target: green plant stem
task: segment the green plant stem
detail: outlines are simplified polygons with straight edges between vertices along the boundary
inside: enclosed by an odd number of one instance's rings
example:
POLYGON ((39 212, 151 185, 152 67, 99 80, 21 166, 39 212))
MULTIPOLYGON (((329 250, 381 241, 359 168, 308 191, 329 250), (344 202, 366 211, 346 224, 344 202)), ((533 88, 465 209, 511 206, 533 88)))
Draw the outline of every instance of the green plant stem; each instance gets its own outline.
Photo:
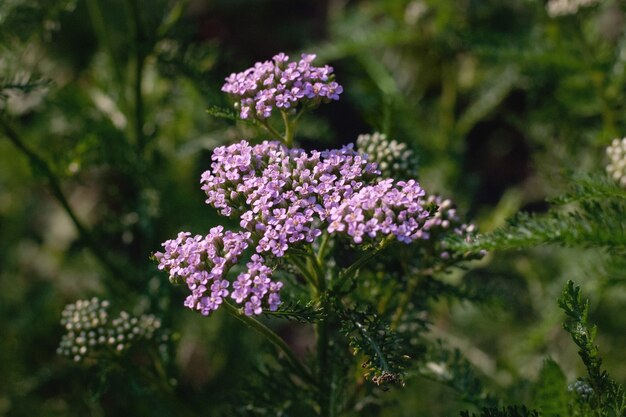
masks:
POLYGON ((341 273, 340 272, 338 282, 335 288, 337 289, 341 289, 347 280, 353 276, 357 271, 361 267, 372 259, 381 251, 388 246, 388 244, 392 242, 395 237, 393 235, 387 237, 380 242, 375 248, 360 258, 341 273))
POLYGON ((318 251, 317 256, 317 260, 320 265, 322 264, 330 238, 330 234, 327 232, 323 232, 322 238, 318 251))
POLYGON ((285 111, 280 111, 284 123, 285 129, 284 142, 287 147, 293 147, 293 140, 295 128, 295 122, 290 122, 288 115, 285 111))
POLYGON ((143 73, 145 62, 145 58, 142 53, 138 52, 136 58, 134 88, 135 132, 137 150, 140 155, 143 151, 146 144, 146 137, 143 131, 144 123, 144 106, 142 90, 143 73))
POLYGON ((390 324, 390 328, 395 331, 396 330, 405 311, 408 306, 419 283, 419 275, 410 279, 405 292, 401 295, 400 302, 398 306, 395 311, 390 324))
POLYGON ((307 368, 300 362, 291 349, 285 342, 285 341, 269 328, 254 318, 246 315, 239 309, 232 305, 228 301, 224 300, 222 304, 228 313, 252 328, 262 335, 282 352, 299 376, 304 380, 308 382, 314 382, 315 380, 307 368))
POLYGON ((137 0, 130 0, 131 17, 134 34, 134 71, 133 87, 134 105, 134 120, 135 140, 138 154, 141 155, 146 143, 146 138, 143 131, 144 123, 144 106, 142 90, 143 73, 145 64, 146 55, 145 53, 146 41, 141 20, 141 14, 137 0))
POLYGON ((326 285, 325 276, 322 265, 322 261, 319 257, 313 250, 311 246, 307 246, 308 257, 313 270, 315 275, 318 288, 318 293, 321 294, 326 290, 326 285))
POLYGON ((309 270, 304 262, 296 256, 289 256, 289 260, 298 268, 304 277, 313 289, 318 293, 318 285, 319 287, 318 281, 315 275, 309 270))
MULTIPOLYGON (((332 384, 334 372, 332 368, 332 363, 329 359, 329 353, 332 341, 331 323, 328 317, 326 317, 315 324, 315 332, 317 340, 319 401, 318 401, 320 416, 335 416, 335 409, 333 401, 333 388, 332 384)), ((326 275, 323 268, 325 251, 329 236, 326 232, 316 254, 311 246, 307 246, 309 262, 310 263, 317 282, 316 294, 323 309, 328 312, 331 311, 330 301, 327 292, 326 275)))
POLYGON ((174 4, 158 29, 157 34, 158 38, 162 39, 169 35, 169 34, 184 14, 186 8, 190 0, 180 0, 174 4))
MULTIPOLYGON (((332 380, 333 372, 329 359, 330 337, 330 324, 327 316, 315 324, 315 332, 317 340, 318 368, 318 380, 320 416, 334 416, 334 408, 332 405, 332 380)), ((317 289, 317 293, 321 295, 320 300, 322 307, 325 311, 329 311, 329 304, 328 297, 325 296, 325 284, 324 277, 319 276, 318 281, 320 284, 317 289)))
POLYGON ((330 403, 331 401, 331 389, 332 369, 331 371, 328 358, 329 342, 329 324, 327 318, 326 318, 316 324, 317 343, 318 355, 318 374, 320 398, 320 416, 330 416, 334 414, 334 410, 330 403))

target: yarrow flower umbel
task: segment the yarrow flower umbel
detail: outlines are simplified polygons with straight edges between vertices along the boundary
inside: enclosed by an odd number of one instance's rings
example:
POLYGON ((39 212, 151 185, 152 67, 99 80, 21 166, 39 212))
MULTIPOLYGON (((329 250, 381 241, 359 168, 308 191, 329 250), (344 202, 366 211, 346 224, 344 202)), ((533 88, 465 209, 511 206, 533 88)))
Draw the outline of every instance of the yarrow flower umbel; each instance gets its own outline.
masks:
POLYGON ((343 90, 342 86, 333 80, 333 68, 327 65, 320 67, 313 66, 312 62, 317 55, 311 54, 302 54, 300 61, 288 61, 289 57, 283 53, 279 53, 270 61, 258 62, 252 67, 240 73, 233 73, 227 79, 221 90, 235 99, 242 119, 257 118, 262 120, 269 118, 275 108, 285 111, 301 106, 314 107, 320 103, 338 99, 343 90))
POLYGON ((214 149, 212 167, 201 176, 202 188, 207 196, 206 202, 217 209, 222 215, 239 218, 243 232, 226 231, 220 226, 212 229, 206 237, 182 233, 177 238, 164 243, 165 253, 155 253, 160 269, 168 271, 171 279, 184 281, 192 292, 184 304, 205 314, 217 309, 228 294, 237 304, 243 304, 246 315, 260 314, 265 303, 274 311, 280 303, 279 291, 283 283, 272 281, 271 259, 283 257, 291 247, 313 243, 323 232, 344 236, 356 244, 379 241, 390 235, 405 243, 429 237, 422 229, 430 214, 423 206, 425 193, 415 180, 397 181, 390 179, 381 180, 377 165, 370 162, 350 145, 338 150, 307 152, 301 149, 290 149, 278 142, 266 142, 253 146, 244 141, 233 145, 214 149), (247 248, 255 249, 245 270, 232 281, 226 278, 228 272, 241 258, 247 248))
MULTIPOLYGON (((89 300, 79 300, 65 307, 62 314, 61 324, 66 331, 57 350, 58 354, 69 357, 78 362, 87 356, 94 355, 107 351, 112 352, 121 352, 131 347, 134 343, 144 340, 150 340, 154 339, 162 325, 160 319, 150 314, 145 314, 137 317, 122 311, 117 318, 110 320, 108 311, 110 304, 108 300, 101 300, 95 297, 89 300)), ((168 337, 166 333, 161 333, 160 338, 163 343, 168 337)))

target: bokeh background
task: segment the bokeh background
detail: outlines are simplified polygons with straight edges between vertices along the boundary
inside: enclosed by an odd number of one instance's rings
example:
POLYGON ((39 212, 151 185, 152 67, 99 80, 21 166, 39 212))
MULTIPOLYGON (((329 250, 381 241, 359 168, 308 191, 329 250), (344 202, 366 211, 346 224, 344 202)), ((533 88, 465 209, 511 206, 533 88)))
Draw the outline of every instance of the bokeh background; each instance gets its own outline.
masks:
MULTIPOLYGON (((623 1, 463 0, 188 0, 0 0, 0 416, 225 415, 246 388, 246 376, 271 356, 271 350, 257 335, 221 312, 207 319, 182 307, 183 291, 171 285, 149 257, 181 229, 201 233, 224 221, 205 204, 198 178, 209 167, 212 148, 244 139, 263 139, 263 134, 250 126, 207 113, 207 109, 231 107, 220 89, 225 77, 282 51, 296 57, 303 52, 318 54, 317 62, 332 65, 344 90, 340 101, 322 107, 303 122, 297 140, 306 149, 327 149, 354 142, 359 134, 378 131, 407 144, 420 158, 420 180, 425 189, 453 198, 462 213, 486 232, 495 229, 517 211, 544 212, 549 206, 545 199, 563 190, 571 173, 601 172, 606 162, 604 150, 613 138, 625 135, 626 26, 623 1), (64 330, 59 323, 64 305, 95 296, 110 300, 113 310, 158 315, 170 337, 158 347, 146 346, 108 360, 76 363, 55 353, 64 330)), ((571 381, 583 372, 572 343, 561 328, 563 317, 555 302, 566 279, 580 283, 592 297, 592 318, 597 324, 603 361, 617 381, 626 381, 626 330, 624 275, 606 270, 603 251, 544 247, 525 251, 495 252, 449 277, 452 281, 468 280, 490 300, 480 305, 442 300, 432 307, 432 336, 461 349, 492 391, 515 403, 523 403, 545 357, 553 357, 571 381)), ((405 387, 386 393, 385 416, 454 415, 466 407, 462 396, 433 381, 415 375, 405 387)), ((310 344, 310 328, 274 321, 270 324, 303 356, 310 344)))

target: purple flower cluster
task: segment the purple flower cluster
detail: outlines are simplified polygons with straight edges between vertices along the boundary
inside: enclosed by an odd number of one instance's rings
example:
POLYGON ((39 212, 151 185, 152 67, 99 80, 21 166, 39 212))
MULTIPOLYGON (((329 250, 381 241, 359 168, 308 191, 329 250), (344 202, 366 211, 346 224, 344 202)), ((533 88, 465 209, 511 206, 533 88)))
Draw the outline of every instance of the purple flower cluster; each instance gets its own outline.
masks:
POLYGON ((301 104, 314 106, 320 103, 338 99, 343 90, 342 86, 333 81, 333 68, 329 66, 317 67, 310 65, 316 56, 312 54, 302 54, 300 61, 288 62, 289 57, 283 53, 279 53, 270 61, 258 62, 252 67, 240 73, 233 73, 227 78, 222 90, 237 100, 237 105, 242 119, 254 118, 263 119, 270 117, 274 108, 285 110, 294 108, 301 104))
POLYGON ((165 253, 157 252, 155 256, 159 263, 159 269, 168 271, 171 280, 185 282, 191 292, 183 304, 192 309, 199 310, 203 315, 207 315, 218 308, 229 294, 239 303, 243 303, 247 315, 260 314, 261 299, 267 298, 270 310, 275 310, 280 303, 278 292, 283 284, 270 281, 271 270, 265 266, 263 258, 254 255, 249 263, 247 272, 240 274, 233 285, 234 290, 231 294, 229 290, 230 283, 226 278, 227 272, 240 260, 241 256, 250 243, 250 233, 225 231, 221 225, 211 229, 207 236, 198 235, 194 236, 187 232, 181 232, 176 239, 166 241, 163 245, 165 253))
POLYGON ((271 259, 283 257, 288 250, 300 244, 311 243, 325 231, 345 236, 357 244, 379 240, 390 235, 405 243, 428 237, 423 230, 430 214, 423 206, 425 193, 415 180, 395 182, 391 179, 380 180, 377 165, 369 162, 350 145, 338 150, 307 152, 301 149, 290 149, 278 142, 266 142, 253 146, 244 141, 214 150, 212 167, 202 175, 201 182, 207 197, 206 202, 216 208, 222 215, 238 218, 243 231, 233 232, 215 226, 206 237, 180 233, 177 239, 164 242, 165 252, 156 254, 160 269, 168 271, 171 279, 185 281, 192 293, 184 304, 207 315, 218 307, 228 295, 237 303, 243 304, 246 315, 260 314, 265 303, 274 311, 281 302, 278 293, 283 283, 271 281, 272 270, 266 262, 271 259), (226 274, 241 258, 247 247, 255 249, 244 271, 232 282, 232 292, 226 274))
POLYGON ((426 194, 415 180, 400 181, 395 184, 393 179, 385 179, 376 184, 363 187, 357 192, 351 195, 338 204, 333 204, 329 209, 329 232, 346 232, 357 243, 361 243, 364 237, 375 238, 378 234, 395 235, 399 241, 409 243, 423 236, 421 232, 425 220, 429 213, 423 208, 421 198, 426 194))
POLYGON ((242 227, 250 232, 257 243, 256 252, 260 254, 268 253, 281 258, 289 247, 300 242, 311 243, 325 230, 346 235, 357 244, 383 236, 394 235, 401 241, 408 243, 423 236, 420 230, 429 214, 422 206, 423 191, 415 180, 395 182, 391 179, 376 182, 379 172, 376 165, 368 162, 366 158, 348 146, 338 150, 308 153, 300 149, 290 149, 277 142, 266 142, 255 146, 242 142, 215 150, 211 169, 202 175, 202 189, 208 194, 206 202, 227 216, 238 216, 242 227))

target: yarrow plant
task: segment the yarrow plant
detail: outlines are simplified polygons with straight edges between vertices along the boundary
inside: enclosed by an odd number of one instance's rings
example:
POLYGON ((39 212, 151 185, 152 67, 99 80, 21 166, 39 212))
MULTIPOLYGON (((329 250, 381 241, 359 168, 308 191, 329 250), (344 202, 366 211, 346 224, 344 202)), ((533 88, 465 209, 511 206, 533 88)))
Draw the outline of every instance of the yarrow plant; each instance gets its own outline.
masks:
POLYGON ((402 382, 407 355, 403 353, 402 336, 393 332, 400 319, 406 320, 417 306, 410 301, 419 284, 410 276, 399 279, 398 285, 407 285, 407 294, 390 299, 379 315, 371 308, 374 300, 359 298, 351 288, 359 287, 359 276, 365 281, 371 260, 382 256, 388 246, 415 247, 412 257, 420 262, 410 261, 404 273, 412 275, 422 267, 434 272, 432 262, 448 267, 466 258, 466 254, 458 255, 446 247, 445 238, 448 234, 471 241, 475 227, 463 224, 450 200, 427 194, 416 180, 417 166, 413 153, 405 145, 379 134, 359 136, 356 150, 353 144, 335 150, 307 151, 293 146, 295 125, 302 114, 323 103, 337 100, 344 89, 332 78, 331 66, 316 67, 312 65, 315 55, 305 53, 297 63, 282 53, 243 72, 228 76, 222 90, 234 99, 242 120, 255 120, 272 138, 256 144, 247 140, 214 149, 210 168, 201 175, 201 189, 206 193, 206 203, 223 216, 237 221, 239 228, 231 231, 220 225, 211 228, 207 235, 184 232, 162 244, 164 250, 153 254, 159 269, 168 273, 171 282, 184 284, 190 292, 183 305, 206 315, 223 308, 264 335, 285 354, 291 369, 302 382, 316 387, 315 407, 319 415, 328 415, 355 404, 332 404, 338 384, 331 381, 333 373, 346 368, 346 352, 365 356, 363 371, 377 386, 402 382), (282 339, 254 317, 262 314, 275 315, 315 324, 317 338, 317 366, 305 366, 282 339), (282 116, 284 128, 281 133, 266 121, 277 110, 282 116))
POLYGON ((78 363, 86 358, 104 354, 121 353, 141 341, 155 340, 163 343, 168 337, 167 333, 163 332, 161 320, 150 314, 146 314, 139 316, 133 316, 123 310, 118 317, 111 319, 109 315, 110 302, 95 297, 91 299, 80 300, 66 306, 62 313, 61 324, 66 331, 57 350, 58 354, 71 358, 78 363))
POLYGON ((377 179, 380 171, 362 155, 347 147, 338 150, 308 153, 300 149, 290 149, 277 142, 265 142, 255 146, 244 141, 214 150, 212 169, 202 175, 203 190, 207 193, 207 202, 226 216, 239 218, 241 227, 246 231, 236 232, 226 231, 220 226, 213 228, 206 237, 181 233, 177 239, 164 243, 165 253, 155 253, 160 269, 168 271, 172 280, 184 280, 192 292, 184 304, 207 314, 218 308, 225 296, 230 295, 238 303, 245 302, 245 313, 249 315, 262 313, 261 302, 266 299, 270 310, 276 310, 281 301, 277 293, 283 284, 271 281, 272 270, 267 265, 267 260, 284 257, 290 248, 312 243, 325 232, 332 235, 343 235, 354 243, 377 242, 390 235, 401 242, 410 243, 417 239, 429 238, 424 226, 431 215, 424 207, 424 191, 415 180, 396 182, 392 179, 377 179), (247 264, 247 270, 238 275, 229 293, 230 284, 224 277, 249 246, 253 246, 255 253, 247 264))

